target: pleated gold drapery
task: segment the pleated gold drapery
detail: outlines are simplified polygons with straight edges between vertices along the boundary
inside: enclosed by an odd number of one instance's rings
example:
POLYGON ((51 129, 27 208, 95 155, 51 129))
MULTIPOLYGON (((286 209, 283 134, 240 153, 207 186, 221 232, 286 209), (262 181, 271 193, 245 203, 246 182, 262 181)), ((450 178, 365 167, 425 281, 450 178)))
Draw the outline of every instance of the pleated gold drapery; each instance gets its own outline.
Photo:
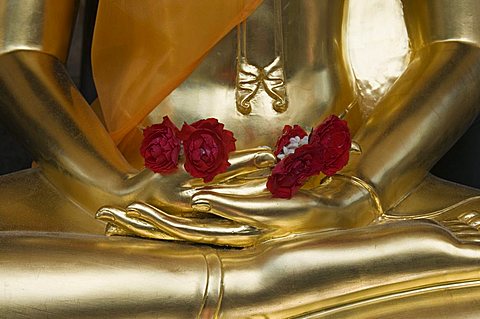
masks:
MULTIPOLYGON (((114 141, 118 144, 172 91, 190 74, 201 61, 203 56, 226 34, 255 10, 261 0, 107 0, 99 2, 92 52, 92 59, 94 78, 105 123, 114 141)), ((133 146, 138 149, 138 145, 133 146)))

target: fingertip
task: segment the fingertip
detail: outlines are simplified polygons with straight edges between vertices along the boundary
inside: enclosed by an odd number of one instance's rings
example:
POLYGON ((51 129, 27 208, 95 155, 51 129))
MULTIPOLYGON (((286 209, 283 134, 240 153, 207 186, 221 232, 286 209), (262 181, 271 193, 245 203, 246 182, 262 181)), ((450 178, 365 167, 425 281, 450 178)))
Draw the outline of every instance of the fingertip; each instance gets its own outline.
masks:
POLYGON ((263 151, 256 154, 254 158, 254 165, 258 168, 267 168, 272 166, 276 164, 276 159, 275 155, 271 152, 267 152, 263 151))
POLYGON ((207 212, 211 210, 210 199, 209 193, 205 192, 200 192, 192 196, 191 206, 194 211, 197 212, 207 212))
POLYGON ((100 220, 113 222, 114 220, 115 222, 115 218, 114 211, 113 213, 114 208, 108 207, 103 207, 99 209, 95 215, 95 218, 100 220))
POLYGON ((143 209, 146 204, 139 202, 134 202, 130 204, 127 207, 127 211, 132 210, 132 211, 140 209, 143 209))
POLYGON ((208 202, 204 202, 200 201, 201 202, 196 202, 192 203, 192 207, 195 213, 196 212, 202 213, 209 212, 211 209, 211 207, 209 203, 208 202))

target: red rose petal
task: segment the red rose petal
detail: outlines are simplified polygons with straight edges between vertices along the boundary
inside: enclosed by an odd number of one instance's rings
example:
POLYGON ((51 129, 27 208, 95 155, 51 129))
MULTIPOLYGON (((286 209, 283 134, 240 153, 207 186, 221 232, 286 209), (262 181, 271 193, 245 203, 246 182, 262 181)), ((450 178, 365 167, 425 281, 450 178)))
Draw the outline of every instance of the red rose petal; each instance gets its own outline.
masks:
POLYGON ((282 132, 282 135, 277 141, 274 153, 275 157, 276 156, 281 153, 282 153, 283 147, 288 145, 290 143, 290 139, 295 137, 298 136, 302 138, 308 135, 307 134, 303 128, 298 125, 294 125, 293 127, 289 125, 285 125, 282 132))
POLYGON ((178 139, 179 132, 178 128, 172 123, 168 117, 164 117, 162 123, 153 125, 144 129, 143 132, 144 138, 140 148, 140 152, 145 161, 145 167, 146 167, 155 172, 165 174, 175 171, 178 165, 178 160, 181 147, 179 137, 178 139))
POLYGON ((325 166, 322 172, 329 176, 334 174, 344 167, 348 163, 350 147, 351 147, 351 136, 349 131, 347 122, 338 118, 337 116, 331 114, 327 119, 314 129, 309 139, 309 143, 313 145, 321 150, 321 156, 325 166))
POLYGON ((320 159, 319 153, 319 149, 310 144, 308 144, 298 148, 294 153, 286 157, 275 166, 267 181, 267 189, 272 193, 273 197, 289 199, 304 185, 308 178, 321 172, 324 168, 323 163, 320 159))
POLYGON ((185 123, 181 129, 180 136, 184 144, 185 156, 185 170, 195 177, 203 178, 204 182, 209 182, 217 175, 226 171, 230 164, 228 161, 228 154, 235 150, 235 139, 232 132, 224 129, 224 125, 216 119, 210 118, 197 121, 189 125, 185 123))

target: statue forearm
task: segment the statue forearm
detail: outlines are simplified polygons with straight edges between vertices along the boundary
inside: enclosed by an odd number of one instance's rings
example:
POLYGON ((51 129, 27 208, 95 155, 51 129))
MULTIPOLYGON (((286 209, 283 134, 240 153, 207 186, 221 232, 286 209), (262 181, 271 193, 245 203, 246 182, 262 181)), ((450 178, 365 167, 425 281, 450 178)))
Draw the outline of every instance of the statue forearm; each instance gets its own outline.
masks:
MULTIPOLYGON (((129 174, 135 172, 123 158, 99 120, 71 81, 62 63, 50 55, 33 51, 16 51, 0 56, 0 111, 3 118, 10 119, 7 123, 34 154, 35 158, 40 162, 48 177, 56 186, 73 196, 79 196, 88 203, 94 196, 107 196, 121 191, 129 174)), ((90 203, 97 208, 101 205, 90 203)))
POLYGON ((371 183, 377 190, 384 206, 387 209, 396 203, 417 186, 440 157, 456 142, 479 112, 480 93, 477 88, 480 84, 480 50, 474 46, 457 42, 444 42, 429 45, 417 52, 408 68, 379 103, 375 111, 364 126, 360 128, 355 139, 362 147, 363 153, 357 157, 353 157, 350 166, 351 173, 371 183))
POLYGON ((402 0, 405 20, 407 29, 410 36, 410 42, 413 49, 417 50, 431 43, 456 40, 480 46, 480 20, 475 18, 480 9, 480 2, 476 0, 459 0, 455 1, 445 0, 425 0, 421 1, 413 0, 402 0))
POLYGON ((75 19, 76 13, 77 0, 0 0, 0 21, 2 22, 0 28, 0 54, 21 50, 29 50, 43 52, 52 55, 65 62, 70 44, 70 37, 75 19))
POLYGON ((446 0, 428 0, 422 1, 402 0, 404 16, 412 52, 412 59, 404 74, 399 78, 377 105, 373 114, 360 130, 354 139, 360 143, 364 154, 352 158, 349 174, 355 175, 371 184, 378 192, 385 210, 390 208, 411 192, 423 179, 429 170, 463 133, 478 113, 480 97, 477 88, 480 83, 480 35, 478 21, 471 18, 471 13, 480 10, 480 2, 473 0, 450 1, 446 0))
POLYGON ((126 180, 130 174, 136 172, 125 160, 96 116, 72 82, 63 64, 68 54, 71 32, 75 18, 77 1, 71 0, 41 0, 13 1, 5 0, 0 3, 0 16, 1 20, 0 33, 3 37, 0 47, 0 113, 8 125, 27 146, 41 166, 48 178, 57 188, 61 189, 94 211, 105 202, 117 202, 118 194, 126 191, 126 180))

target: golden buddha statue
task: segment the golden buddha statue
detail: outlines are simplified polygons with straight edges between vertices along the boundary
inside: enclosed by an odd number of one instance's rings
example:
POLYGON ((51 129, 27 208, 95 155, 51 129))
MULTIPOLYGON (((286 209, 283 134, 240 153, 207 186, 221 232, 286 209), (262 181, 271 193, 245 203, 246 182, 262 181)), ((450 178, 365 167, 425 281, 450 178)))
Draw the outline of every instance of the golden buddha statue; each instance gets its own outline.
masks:
POLYGON ((88 105, 72 83, 64 67, 76 1, 53 0, 0 1, 3 22, 0 62, 0 114, 34 154, 40 167, 0 178, 0 224, 1 310, 6 317, 42 317, 299 318, 430 318, 434 317, 463 318, 478 316, 480 265, 478 191, 428 176, 428 171, 454 143, 478 113, 480 74, 480 29, 471 13, 480 9, 477 0, 403 0, 403 10, 411 48, 407 68, 397 76, 388 75, 381 88, 373 91, 371 105, 356 96, 353 73, 345 52, 349 2, 334 0, 215 1, 166 4, 162 1, 101 1, 92 57, 102 113, 98 116, 88 105), (271 149, 285 124, 313 127, 329 114, 345 111, 355 142, 361 147, 342 171, 329 178, 314 178, 290 200, 274 198, 265 190, 266 179, 276 161, 271 149), (228 170, 207 184, 188 175, 181 167, 175 174, 161 175, 142 169, 138 152, 139 128, 161 121, 167 114, 175 124, 214 117, 235 133, 238 150, 230 154, 228 170), (160 22, 169 24, 168 30, 157 27, 160 22), (108 235, 130 235, 104 237, 105 221, 108 235), (131 23, 126 29, 119 26, 127 20, 131 23))

